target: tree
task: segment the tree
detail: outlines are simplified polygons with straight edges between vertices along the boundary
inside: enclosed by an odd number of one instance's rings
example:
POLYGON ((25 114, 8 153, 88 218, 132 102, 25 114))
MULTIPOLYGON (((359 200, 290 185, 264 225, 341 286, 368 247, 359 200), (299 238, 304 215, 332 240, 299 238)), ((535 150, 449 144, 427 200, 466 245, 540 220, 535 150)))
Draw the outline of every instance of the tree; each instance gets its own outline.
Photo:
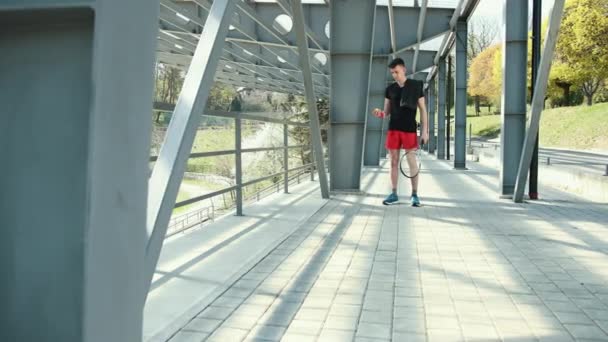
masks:
POLYGON ((556 52, 556 59, 571 68, 568 72, 561 70, 564 75, 569 75, 569 80, 574 84, 580 85, 587 100, 587 105, 592 105, 594 95, 608 76, 608 0, 569 0, 566 4, 564 16, 560 30, 556 52))
MULTIPOLYGON (((157 63, 155 77, 155 101, 173 104, 176 102, 182 87, 184 79, 184 74, 180 69, 166 65, 162 63, 157 63)), ((157 112, 156 115, 155 122, 159 125, 161 112, 157 112)))
MULTIPOLYGON (((468 63, 468 67, 470 68, 474 59, 491 46, 497 34, 497 27, 495 23, 487 18, 480 18, 474 21, 471 21, 468 33, 468 51, 467 55, 468 63)), ((480 113, 480 103, 483 96, 481 95, 472 95, 474 98, 475 111, 478 116, 480 113)))
POLYGON ((482 98, 489 102, 493 102, 497 104, 500 100, 501 86, 501 62, 500 58, 501 54, 501 44, 495 44, 484 50, 472 61, 470 69, 470 75, 468 85, 469 95, 478 98, 482 98))
MULTIPOLYGON (((287 101, 281 105, 286 112, 294 113, 291 120, 303 122, 309 122, 308 112, 306 110, 306 102, 301 98, 290 94, 287 101)), ((326 98, 322 98, 317 101, 317 109, 319 117, 320 126, 323 130, 321 132, 322 143, 327 144, 328 135, 327 134, 327 130, 329 123, 329 103, 326 98)), ((311 146, 311 138, 310 129, 307 127, 294 126, 290 128, 290 135, 297 145, 302 145, 311 146)), ((313 162, 311 151, 307 150, 299 149, 300 157, 303 165, 305 165, 313 162)))
POLYGON ((227 85, 222 83, 216 82, 211 89, 208 98, 206 105, 206 110, 215 110, 228 111, 231 104, 237 95, 237 93, 233 86, 227 85))

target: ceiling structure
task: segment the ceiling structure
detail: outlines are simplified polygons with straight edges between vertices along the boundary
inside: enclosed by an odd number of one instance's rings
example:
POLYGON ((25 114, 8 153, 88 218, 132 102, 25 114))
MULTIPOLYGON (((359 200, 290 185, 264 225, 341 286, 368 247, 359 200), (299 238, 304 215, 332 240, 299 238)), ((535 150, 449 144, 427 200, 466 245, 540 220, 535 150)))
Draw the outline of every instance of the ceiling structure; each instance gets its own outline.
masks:
MULTIPOLYGON (((265 0, 251 1, 238 1, 215 77, 216 81, 240 87, 300 95, 304 95, 303 77, 299 65, 299 57, 293 25, 291 4, 288 0, 265 0)), ((456 22, 462 18, 469 18, 479 0, 377 0, 373 55, 396 56, 403 58, 407 66, 409 75, 430 79, 434 74, 440 57, 446 55, 453 45, 456 22)), ((157 50, 157 61, 187 71, 212 4, 211 0, 161 0, 160 17, 157 50)), ((329 0, 310 0, 303 2, 315 95, 319 97, 330 97, 330 21, 329 0)))

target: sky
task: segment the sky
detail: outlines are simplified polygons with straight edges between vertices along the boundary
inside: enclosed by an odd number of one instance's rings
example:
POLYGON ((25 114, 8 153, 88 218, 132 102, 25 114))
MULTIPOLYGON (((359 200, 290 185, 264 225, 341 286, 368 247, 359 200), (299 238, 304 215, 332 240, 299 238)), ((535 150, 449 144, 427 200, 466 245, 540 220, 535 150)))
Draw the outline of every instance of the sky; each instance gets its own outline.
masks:
MULTIPOLYGON (((502 8, 503 4, 503 0, 480 0, 480 1, 472 17, 471 16, 471 21, 479 20, 479 18, 486 18, 497 23, 498 29, 499 34, 496 39, 497 42, 501 40, 502 30, 503 16, 503 12, 502 8)), ((549 16, 554 0, 542 0, 542 11, 543 21, 549 16)), ((531 1, 530 0, 529 13, 529 23, 531 23, 532 10, 531 5, 531 1)))

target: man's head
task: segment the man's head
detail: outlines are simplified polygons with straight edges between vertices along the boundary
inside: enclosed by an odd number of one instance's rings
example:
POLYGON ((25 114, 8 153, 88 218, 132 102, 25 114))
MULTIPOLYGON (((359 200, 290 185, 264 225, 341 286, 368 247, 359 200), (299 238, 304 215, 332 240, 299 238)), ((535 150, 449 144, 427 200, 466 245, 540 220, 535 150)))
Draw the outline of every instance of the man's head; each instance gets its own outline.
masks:
POLYGON ((403 59, 399 58, 395 58, 389 65, 389 67, 391 74, 395 81, 405 81, 406 68, 403 59))

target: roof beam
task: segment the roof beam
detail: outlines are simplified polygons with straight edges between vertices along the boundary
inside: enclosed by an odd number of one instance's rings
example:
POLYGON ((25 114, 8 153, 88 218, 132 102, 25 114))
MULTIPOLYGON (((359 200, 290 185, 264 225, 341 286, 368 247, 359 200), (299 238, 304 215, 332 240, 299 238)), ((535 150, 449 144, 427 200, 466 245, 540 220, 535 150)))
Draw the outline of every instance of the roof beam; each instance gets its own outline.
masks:
POLYGON ((424 28, 426 19, 426 15, 428 0, 422 0, 422 3, 418 22, 417 39, 413 64, 413 72, 416 73, 418 69, 417 70, 418 62, 418 57, 424 28))
POLYGON ((394 9, 392 0, 388 0, 388 16, 390 32, 391 53, 394 58, 395 53, 396 55, 397 50, 396 37, 395 24, 395 20, 394 9))
POLYGON ((452 47, 454 43, 455 39, 455 33, 456 25, 459 19, 464 20, 468 20, 470 16, 474 11, 480 0, 460 0, 458 3, 450 20, 450 28, 451 32, 445 36, 440 48, 437 52, 434 61, 435 66, 434 66, 432 71, 428 73, 427 82, 433 77, 437 71, 437 66, 440 58, 444 58, 448 54, 452 47))

